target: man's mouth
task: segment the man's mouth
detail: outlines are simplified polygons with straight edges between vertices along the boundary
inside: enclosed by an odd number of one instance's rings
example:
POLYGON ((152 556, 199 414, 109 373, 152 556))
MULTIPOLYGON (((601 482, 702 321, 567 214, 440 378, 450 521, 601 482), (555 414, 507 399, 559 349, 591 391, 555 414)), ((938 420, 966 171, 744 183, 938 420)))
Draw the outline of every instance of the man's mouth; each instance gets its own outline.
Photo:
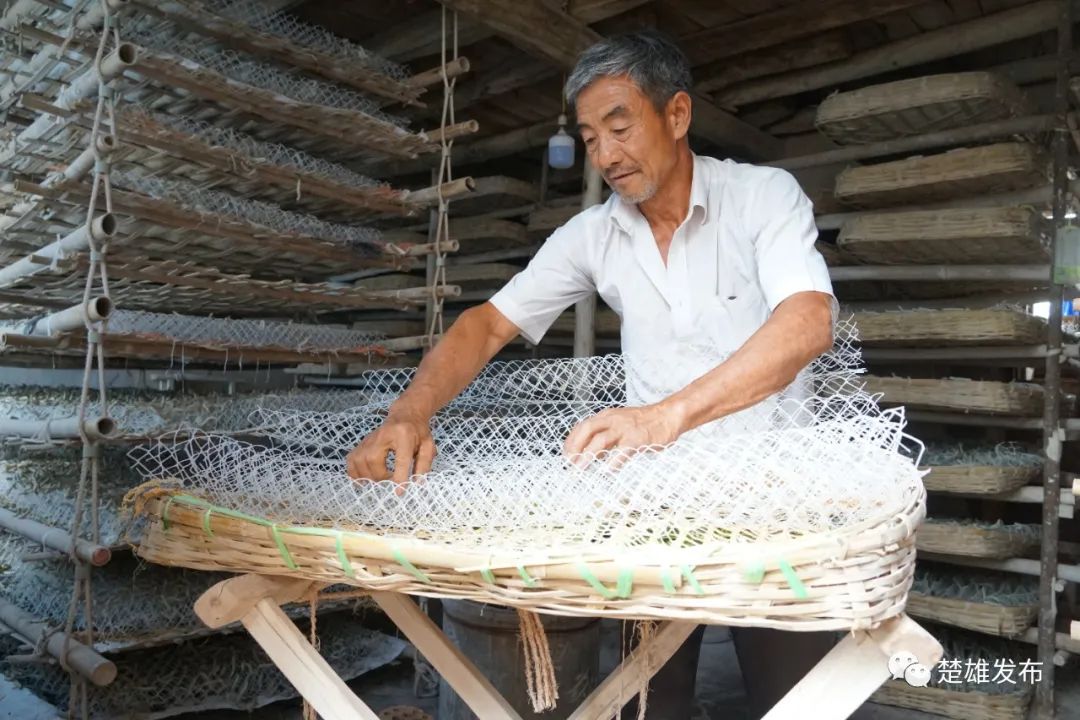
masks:
POLYGON ((626 172, 616 175, 610 175, 608 179, 611 182, 617 182, 627 178, 639 172, 635 170, 633 171, 626 172))

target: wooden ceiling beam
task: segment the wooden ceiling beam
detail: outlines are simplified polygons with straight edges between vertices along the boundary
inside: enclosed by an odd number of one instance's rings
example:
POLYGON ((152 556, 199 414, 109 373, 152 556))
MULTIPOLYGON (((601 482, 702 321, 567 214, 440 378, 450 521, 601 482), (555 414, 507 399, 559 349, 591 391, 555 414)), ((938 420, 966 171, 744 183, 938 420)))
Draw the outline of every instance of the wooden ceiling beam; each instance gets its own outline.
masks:
POLYGON ((1057 28, 1059 0, 1039 0, 1032 3, 924 33, 858 53, 845 60, 822 66, 789 72, 735 85, 717 94, 717 100, 725 107, 738 107, 765 100, 821 89, 903 68, 915 66, 990 47, 1057 28))
POLYGON ((927 2, 927 0, 816 0, 812 2, 804 2, 756 15, 745 20, 707 29, 682 38, 682 44, 694 66, 772 46, 857 22, 904 10, 927 2))
MULTIPOLYGON (((572 68, 579 54, 603 37, 579 20, 539 0, 439 0, 446 6, 488 25, 496 32, 536 56, 548 60, 563 70, 572 68)), ((783 150, 780 141, 715 106, 709 99, 698 93, 693 93, 695 119, 690 129, 693 134, 716 145, 753 159, 775 158, 783 150)))

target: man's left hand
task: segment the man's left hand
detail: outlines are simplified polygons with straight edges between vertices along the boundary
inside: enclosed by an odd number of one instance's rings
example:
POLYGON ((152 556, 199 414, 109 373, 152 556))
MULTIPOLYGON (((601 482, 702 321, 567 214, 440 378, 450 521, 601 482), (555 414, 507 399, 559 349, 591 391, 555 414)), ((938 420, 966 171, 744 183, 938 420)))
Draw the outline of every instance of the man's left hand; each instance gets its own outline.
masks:
POLYGON ((586 455, 578 463, 587 464, 589 458, 614 449, 631 450, 652 445, 665 445, 674 441, 681 433, 681 422, 674 409, 664 405, 655 404, 641 407, 619 408, 605 410, 579 423, 568 436, 564 444, 564 455, 569 456, 581 454, 586 455))

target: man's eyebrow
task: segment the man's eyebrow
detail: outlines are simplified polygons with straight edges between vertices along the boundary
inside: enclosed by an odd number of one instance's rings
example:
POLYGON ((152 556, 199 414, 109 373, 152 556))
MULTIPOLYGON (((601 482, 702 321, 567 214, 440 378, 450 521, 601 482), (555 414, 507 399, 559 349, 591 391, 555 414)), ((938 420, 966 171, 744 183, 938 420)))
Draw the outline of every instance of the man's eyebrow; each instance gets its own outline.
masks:
MULTIPOLYGON (((621 117, 628 116, 630 113, 627 106, 621 104, 615 106, 601 117, 601 122, 605 122, 615 117, 621 117)), ((578 122, 577 126, 579 131, 585 129, 592 130, 592 127, 586 123, 578 122)))

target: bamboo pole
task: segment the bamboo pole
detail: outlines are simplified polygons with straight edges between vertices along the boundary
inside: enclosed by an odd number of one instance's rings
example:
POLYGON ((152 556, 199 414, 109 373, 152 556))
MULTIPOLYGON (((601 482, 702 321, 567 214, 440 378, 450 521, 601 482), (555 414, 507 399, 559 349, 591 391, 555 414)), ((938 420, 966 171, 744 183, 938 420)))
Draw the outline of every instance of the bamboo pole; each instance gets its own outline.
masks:
POLYGON ((444 128, 437 128, 426 133, 429 139, 435 143, 441 143, 443 139, 450 140, 467 135, 473 134, 479 130, 479 123, 475 120, 466 120, 444 128))
POLYGON ((1055 675, 1052 663, 1055 652, 1056 600, 1056 585, 1058 577, 1058 550, 1062 444, 1065 439, 1064 430, 1059 428, 1061 389, 1062 306, 1063 288, 1055 279, 1056 248, 1062 243, 1066 224, 1070 132, 1068 119, 1070 70, 1069 59, 1072 52, 1072 0, 1057 0, 1056 7, 1058 63, 1055 93, 1055 108, 1057 120, 1053 138, 1054 202, 1053 208, 1054 232, 1051 237, 1050 257, 1052 265, 1048 274, 1051 284, 1049 292, 1048 347, 1044 377, 1045 398, 1043 418, 1043 445, 1046 455, 1043 479, 1044 493, 1040 563, 1038 634, 1038 658, 1043 664, 1044 672, 1041 682, 1036 684, 1033 712, 1035 718, 1050 720, 1055 717, 1055 675))
MULTIPOLYGON (((1023 558, 995 559, 945 555, 920 551, 918 554, 920 559, 946 563, 968 567, 977 567, 1034 576, 1041 576, 1041 565, 1038 560, 1023 558)), ((1060 565, 1060 578, 1067 582, 1080 583, 1080 566, 1074 565, 1060 565)))
POLYGON ((887 348, 863 347, 860 352, 865 360, 875 362, 903 361, 926 362, 949 360, 965 360, 992 361, 1020 359, 1044 359, 1047 355, 1047 345, 1036 346, 1006 346, 994 347, 982 346, 926 348, 887 348))
POLYGON ((1048 283, 1049 265, 938 265, 898 266, 888 265, 864 265, 860 266, 837 266, 828 268, 833 281, 880 280, 915 281, 989 280, 1048 283))
POLYGON ((92 297, 85 306, 81 303, 60 311, 51 314, 35 322, 27 334, 35 336, 53 337, 61 334, 83 329, 88 318, 92 323, 105 320, 111 313, 113 307, 110 299, 106 295, 92 297))
POLYGON ((409 192, 405 196, 406 202, 418 205, 428 205, 438 202, 440 195, 445 199, 450 199, 471 193, 476 190, 476 181, 470 176, 466 176, 448 182, 409 192))
MULTIPOLYGON (((596 354, 596 334, 595 319, 597 304, 597 297, 595 289, 588 297, 577 302, 575 306, 574 357, 588 357, 596 354)), ((585 158, 585 189, 583 193, 581 207, 582 211, 596 205, 600 204, 603 184, 600 173, 588 158, 585 158)))
POLYGON ((92 240, 99 243, 106 241, 114 236, 117 228, 117 221, 114 215, 107 213, 94 219, 89 227, 82 225, 62 238, 7 266, 0 269, 0 287, 4 287, 48 267, 51 261, 59 260, 68 255, 83 252, 89 248, 92 240))
POLYGON ((470 63, 468 59, 462 56, 448 61, 445 66, 436 67, 416 74, 406 80, 407 84, 414 87, 428 87, 442 82, 444 73, 447 79, 453 79, 470 71, 470 63))
MULTIPOLYGON (((97 71, 92 68, 71 81, 52 103, 61 110, 70 110, 80 101, 96 94, 101 81, 107 82, 119 76, 127 69, 133 66, 139 58, 136 46, 124 42, 103 59, 97 71)), ((55 123, 54 119, 47 115, 39 115, 31 124, 19 132, 0 152, 0 164, 7 163, 27 145, 33 143, 54 127, 55 123)))
POLYGON ((29 643, 35 645, 44 637, 44 648, 49 655, 66 664, 84 678, 99 687, 107 686, 115 680, 117 673, 116 665, 79 641, 63 632, 54 630, 47 623, 36 620, 19 608, 6 600, 0 599, 0 622, 9 627, 29 643))
POLYGON ((111 559, 111 550, 107 547, 78 538, 73 539, 67 531, 46 525, 33 520, 19 517, 6 509, 0 508, 0 527, 26 538, 36 544, 44 546, 68 557, 73 551, 77 558, 94 566, 99 567, 106 565, 111 559))
POLYGON ((721 107, 737 107, 760 101, 836 86, 843 83, 951 57, 1054 30, 1058 21, 1059 0, 1040 0, 1035 2, 919 34, 909 38, 885 44, 857 54, 846 60, 821 67, 781 74, 764 80, 741 83, 716 96, 721 107))
POLYGON ((107 416, 89 417, 80 425, 78 417, 72 417, 44 420, 31 420, 0 417, 0 437, 10 437, 52 439, 76 439, 85 434, 89 439, 99 441, 107 439, 116 433, 116 422, 107 416))
POLYGON ((791 157, 764 163, 776 167, 788 170, 851 162, 886 156, 898 155, 945 147, 1008 137, 1012 135, 1050 131, 1055 127, 1056 115, 1044 114, 1007 119, 868 144, 837 148, 815 153, 791 157))

